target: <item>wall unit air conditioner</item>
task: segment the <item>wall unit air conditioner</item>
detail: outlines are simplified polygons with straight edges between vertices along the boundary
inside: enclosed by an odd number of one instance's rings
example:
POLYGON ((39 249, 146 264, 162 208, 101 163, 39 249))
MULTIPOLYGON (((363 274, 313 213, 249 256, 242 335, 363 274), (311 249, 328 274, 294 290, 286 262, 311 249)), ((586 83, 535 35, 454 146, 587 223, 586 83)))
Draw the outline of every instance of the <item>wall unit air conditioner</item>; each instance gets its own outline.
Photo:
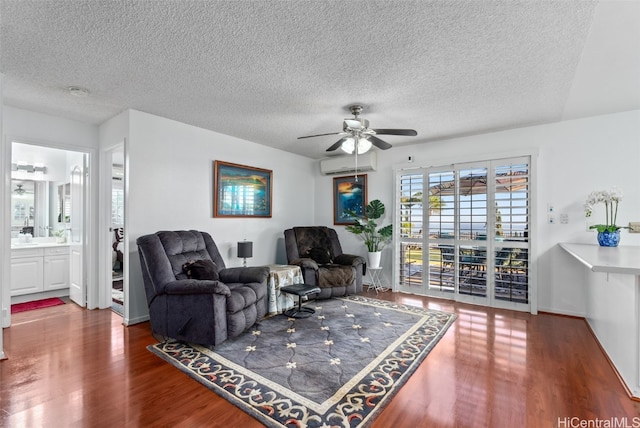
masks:
MULTIPOLYGON (((356 172, 356 162, 355 155, 347 155, 345 156, 337 156, 324 159, 320 161, 320 172, 325 175, 356 172)), ((357 172, 375 171, 377 168, 377 155, 375 151, 371 151, 357 156, 357 172)))

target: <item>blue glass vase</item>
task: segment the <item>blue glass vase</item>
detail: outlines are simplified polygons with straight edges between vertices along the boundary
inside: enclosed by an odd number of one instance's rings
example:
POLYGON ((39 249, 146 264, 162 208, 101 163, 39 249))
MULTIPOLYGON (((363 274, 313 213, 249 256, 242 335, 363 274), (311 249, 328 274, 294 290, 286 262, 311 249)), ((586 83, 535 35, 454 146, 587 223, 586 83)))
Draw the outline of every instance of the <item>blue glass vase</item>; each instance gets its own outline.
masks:
POLYGON ((619 243, 620 239, 620 230, 617 230, 613 232, 606 231, 598 232, 598 242, 600 246, 609 247, 617 247, 619 243))

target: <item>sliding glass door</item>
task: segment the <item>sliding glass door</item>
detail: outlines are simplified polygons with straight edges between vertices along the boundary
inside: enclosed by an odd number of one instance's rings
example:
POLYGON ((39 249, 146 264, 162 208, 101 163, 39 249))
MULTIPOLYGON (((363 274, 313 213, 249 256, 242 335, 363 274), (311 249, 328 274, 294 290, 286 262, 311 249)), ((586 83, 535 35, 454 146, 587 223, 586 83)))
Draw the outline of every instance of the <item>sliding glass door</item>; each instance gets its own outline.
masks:
POLYGON ((397 174, 396 227, 399 233, 396 239, 396 282, 400 291, 453 299, 470 303, 529 311, 530 297, 529 254, 530 180, 530 157, 522 157, 409 170, 397 174))

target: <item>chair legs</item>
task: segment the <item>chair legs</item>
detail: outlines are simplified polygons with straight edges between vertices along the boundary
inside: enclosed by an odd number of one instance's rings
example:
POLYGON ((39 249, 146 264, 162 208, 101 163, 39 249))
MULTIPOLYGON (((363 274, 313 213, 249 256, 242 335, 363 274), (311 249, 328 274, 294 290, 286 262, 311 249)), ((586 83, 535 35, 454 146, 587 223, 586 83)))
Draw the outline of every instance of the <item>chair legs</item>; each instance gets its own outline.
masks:
POLYGON ((301 307, 302 299, 302 295, 298 295, 298 303, 297 307, 291 308, 285 311, 284 314, 289 317, 298 318, 305 318, 309 317, 315 313, 314 309, 307 307, 301 307))

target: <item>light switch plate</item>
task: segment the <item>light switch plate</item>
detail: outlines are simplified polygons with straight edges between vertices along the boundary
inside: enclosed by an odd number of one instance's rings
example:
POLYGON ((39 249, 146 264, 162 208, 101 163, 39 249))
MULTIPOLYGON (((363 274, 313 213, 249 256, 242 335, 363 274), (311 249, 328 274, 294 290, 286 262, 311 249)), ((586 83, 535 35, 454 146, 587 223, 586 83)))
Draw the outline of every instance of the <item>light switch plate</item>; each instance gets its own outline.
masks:
POLYGON ((629 232, 632 233, 640 233, 640 222, 629 222, 629 232))

